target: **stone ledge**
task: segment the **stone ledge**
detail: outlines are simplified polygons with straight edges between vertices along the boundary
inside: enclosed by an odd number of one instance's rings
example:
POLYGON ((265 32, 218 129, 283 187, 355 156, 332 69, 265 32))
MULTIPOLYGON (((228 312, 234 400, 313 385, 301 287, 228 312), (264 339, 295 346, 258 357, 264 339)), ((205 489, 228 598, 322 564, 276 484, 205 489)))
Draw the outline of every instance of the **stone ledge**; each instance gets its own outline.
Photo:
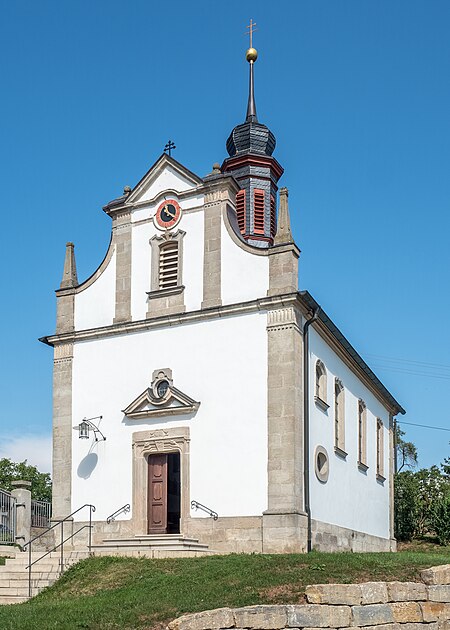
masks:
POLYGON ((435 567, 422 572, 427 584, 408 582, 371 582, 359 584, 330 584, 314 585, 306 587, 307 604, 293 605, 258 605, 235 609, 225 608, 185 615, 170 623, 167 629, 172 630, 280 630, 286 628, 293 630, 320 630, 324 628, 335 630, 450 630, 450 587, 448 573, 450 565, 440 567, 435 567))
POLYGON ((420 575, 423 582, 427 585, 450 585, 450 564, 439 566, 434 567, 421 571, 420 575))

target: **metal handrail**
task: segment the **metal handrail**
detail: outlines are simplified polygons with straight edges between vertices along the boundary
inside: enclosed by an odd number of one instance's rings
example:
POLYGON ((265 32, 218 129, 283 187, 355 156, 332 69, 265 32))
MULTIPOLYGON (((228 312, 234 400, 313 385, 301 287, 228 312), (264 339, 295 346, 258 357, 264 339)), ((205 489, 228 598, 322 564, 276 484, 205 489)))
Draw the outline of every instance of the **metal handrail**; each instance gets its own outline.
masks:
POLYGON ((218 518, 218 513, 214 511, 200 503, 192 499, 191 504, 191 508, 196 510, 199 509, 206 512, 207 513, 214 519, 212 520, 217 520, 218 518))
POLYGON ((106 520, 107 524, 109 524, 113 521, 114 521, 117 516, 122 512, 127 513, 129 512, 131 508, 130 504, 125 504, 120 508, 118 509, 109 516, 108 516, 106 520))
POLYGON ((60 548, 60 573, 64 572, 64 543, 71 539, 81 531, 87 528, 89 529, 88 544, 89 553, 91 553, 92 541, 92 513, 96 511, 95 505, 90 504, 85 504, 64 518, 58 521, 52 526, 37 536, 29 540, 22 548, 24 552, 28 547, 29 563, 26 569, 28 569, 29 595, 31 599, 32 593, 32 567, 53 552, 60 548), (57 526, 61 526, 61 539, 60 543, 34 561, 32 563, 32 543, 48 533, 50 531, 56 528, 57 526), (86 507, 89 507, 89 525, 84 525, 65 539, 64 538, 64 529, 63 524, 76 514, 86 507))

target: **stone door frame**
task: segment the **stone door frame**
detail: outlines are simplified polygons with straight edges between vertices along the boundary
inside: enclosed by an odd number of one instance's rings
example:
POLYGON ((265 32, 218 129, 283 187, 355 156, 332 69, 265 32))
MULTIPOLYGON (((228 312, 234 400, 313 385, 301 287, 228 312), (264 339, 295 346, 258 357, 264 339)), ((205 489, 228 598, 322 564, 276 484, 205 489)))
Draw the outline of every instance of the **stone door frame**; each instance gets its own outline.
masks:
POLYGON ((147 535, 148 527, 147 502, 148 494, 148 456, 153 454, 174 453, 179 453, 180 457, 181 496, 180 503, 180 535, 182 535, 190 513, 189 467, 190 461, 190 436, 189 427, 174 427, 176 428, 159 429, 136 432, 132 434, 133 470, 132 515, 133 530, 135 535, 147 535))

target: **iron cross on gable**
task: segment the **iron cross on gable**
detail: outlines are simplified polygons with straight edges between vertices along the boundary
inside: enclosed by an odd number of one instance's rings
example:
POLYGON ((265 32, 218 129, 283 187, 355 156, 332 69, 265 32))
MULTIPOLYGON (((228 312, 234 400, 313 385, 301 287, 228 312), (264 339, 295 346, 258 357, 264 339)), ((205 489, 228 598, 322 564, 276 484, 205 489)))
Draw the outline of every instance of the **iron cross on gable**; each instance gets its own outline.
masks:
POLYGON ((167 153, 168 153, 169 157, 171 157, 171 153, 173 149, 176 149, 176 146, 170 139, 166 144, 164 148, 164 152, 167 153))

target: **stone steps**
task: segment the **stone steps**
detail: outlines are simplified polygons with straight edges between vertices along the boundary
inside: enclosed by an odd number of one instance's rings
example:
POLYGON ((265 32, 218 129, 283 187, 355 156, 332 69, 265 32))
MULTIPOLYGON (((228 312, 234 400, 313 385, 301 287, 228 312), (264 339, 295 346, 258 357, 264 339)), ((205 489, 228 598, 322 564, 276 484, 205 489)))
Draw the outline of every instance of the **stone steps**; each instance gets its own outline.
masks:
MULTIPOLYGON (((116 538, 104 539, 101 545, 92 545, 92 552, 70 549, 64 550, 64 565, 65 569, 85 558, 92 556, 114 556, 160 558, 194 557, 216 554, 207 545, 199 543, 198 539, 185 537, 180 534, 170 535, 145 535, 126 538, 116 538)), ((29 563, 29 552, 15 552, 12 557, 7 558, 4 565, 0 567, 0 605, 18 603, 28 600, 29 585, 28 581, 29 573, 27 567, 29 563)), ((54 551, 43 557, 45 552, 31 552, 31 562, 39 561, 32 567, 32 594, 36 595, 39 591, 55 582, 60 576, 60 551, 54 551)))
MULTIPOLYGON (((29 572, 27 568, 29 561, 29 555, 25 552, 17 552, 14 557, 5 559, 5 565, 0 566, 0 605, 20 603, 29 599, 29 572)), ((54 551, 32 567, 31 579, 32 593, 34 596, 44 588, 53 584, 60 576, 60 553, 54 551)), ((89 556, 89 552, 77 552, 69 551, 63 555, 65 568, 89 556)), ((32 562, 42 558, 43 552, 32 552, 31 557, 32 562)))

